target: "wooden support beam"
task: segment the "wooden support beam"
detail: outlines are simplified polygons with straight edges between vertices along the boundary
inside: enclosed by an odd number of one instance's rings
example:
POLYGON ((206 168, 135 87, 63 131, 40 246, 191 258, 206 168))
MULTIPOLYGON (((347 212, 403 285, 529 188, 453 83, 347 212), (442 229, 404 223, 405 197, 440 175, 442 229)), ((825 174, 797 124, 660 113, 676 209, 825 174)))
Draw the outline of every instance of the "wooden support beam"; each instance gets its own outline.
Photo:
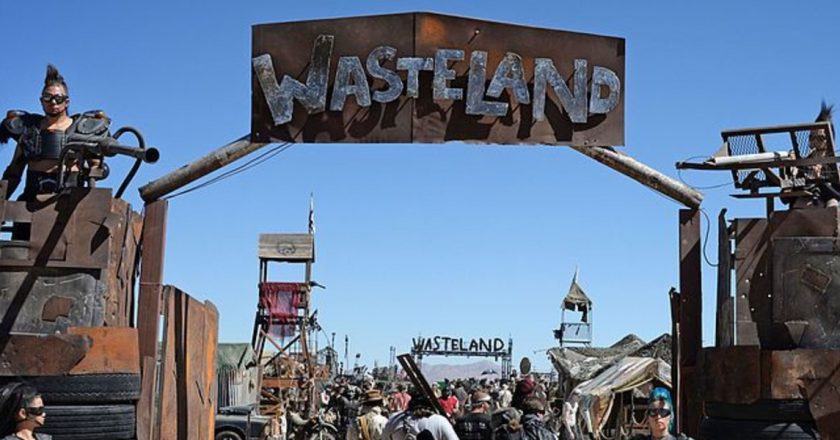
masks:
POLYGON ((696 370, 698 356, 702 347, 702 300, 701 277, 701 212, 696 209, 684 209, 679 211, 679 231, 680 243, 679 247, 680 263, 679 353, 680 359, 679 369, 681 401, 683 405, 678 415, 681 420, 681 429, 688 435, 695 438, 699 437, 699 426, 702 415, 702 403, 699 398, 696 370))
POLYGON ((137 406, 137 419, 143 421, 139 427, 148 431, 152 440, 160 439, 159 430, 155 429, 159 422, 159 414, 155 399, 158 389, 155 366, 157 359, 159 323, 162 309, 162 285, 168 201, 158 201, 146 205, 142 234, 140 239, 141 253, 141 262, 140 285, 137 309, 137 324, 139 359, 144 359, 141 374, 141 380, 150 395, 142 406, 137 406), (151 359, 152 363, 145 360, 151 359))
POLYGON ((157 355, 159 318, 161 314, 161 299, 165 243, 167 207, 168 209, 168 201, 157 201, 146 205, 143 232, 141 240, 142 248, 142 258, 138 307, 138 340, 140 352, 140 360, 147 356, 157 359, 157 355))
POLYGON ((718 218, 718 261, 716 334, 715 343, 716 347, 728 347, 734 345, 734 301, 731 290, 732 262, 731 253, 731 231, 728 227, 725 216, 727 209, 722 209, 718 218))

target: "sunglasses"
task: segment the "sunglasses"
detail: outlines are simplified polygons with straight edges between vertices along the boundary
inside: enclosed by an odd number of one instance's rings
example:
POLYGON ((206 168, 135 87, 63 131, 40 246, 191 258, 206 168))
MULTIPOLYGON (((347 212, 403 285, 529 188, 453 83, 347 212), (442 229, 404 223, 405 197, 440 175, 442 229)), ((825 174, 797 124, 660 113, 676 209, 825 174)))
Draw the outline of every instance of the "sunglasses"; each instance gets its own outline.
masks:
POLYGON ((53 95, 48 94, 44 94, 40 98, 42 102, 46 103, 61 104, 65 103, 69 98, 70 96, 57 94, 53 95))
POLYGON ((28 414, 32 416, 40 416, 45 414, 45 408, 44 406, 41 406, 37 407, 26 407, 25 409, 27 413, 28 414))
POLYGON ((657 416, 662 418, 667 417, 671 415, 671 410, 667 408, 648 408, 646 411, 647 416, 650 417, 657 417, 657 416))

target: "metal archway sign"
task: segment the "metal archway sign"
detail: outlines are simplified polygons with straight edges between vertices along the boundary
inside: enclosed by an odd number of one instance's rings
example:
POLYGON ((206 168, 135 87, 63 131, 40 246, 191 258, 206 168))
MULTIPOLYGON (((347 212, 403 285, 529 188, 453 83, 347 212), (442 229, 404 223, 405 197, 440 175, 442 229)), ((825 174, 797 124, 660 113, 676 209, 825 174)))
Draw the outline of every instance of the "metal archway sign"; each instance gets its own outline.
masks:
POLYGON ((383 143, 436 143, 452 141, 494 144, 525 144, 622 146, 624 142, 624 100, 625 40, 620 38, 544 29, 428 13, 405 13, 401 14, 257 25, 253 27, 252 58, 252 142, 383 143))

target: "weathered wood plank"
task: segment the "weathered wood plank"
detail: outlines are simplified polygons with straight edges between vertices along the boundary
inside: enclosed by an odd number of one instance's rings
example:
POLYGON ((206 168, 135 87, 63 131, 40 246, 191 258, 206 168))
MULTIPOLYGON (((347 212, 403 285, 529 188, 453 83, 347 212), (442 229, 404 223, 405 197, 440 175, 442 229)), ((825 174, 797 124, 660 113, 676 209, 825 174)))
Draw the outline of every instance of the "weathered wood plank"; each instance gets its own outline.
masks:
POLYGON ((219 315, 217 309, 213 303, 207 301, 204 303, 205 315, 205 341, 203 349, 205 354, 204 368, 205 372, 205 389, 206 403, 204 409, 204 418, 208 430, 206 434, 205 440, 215 440, 215 416, 217 409, 218 385, 216 371, 216 363, 218 340, 218 323, 219 315))
POLYGON ((262 259, 266 259, 284 261, 314 261, 314 236, 307 234, 260 234, 259 240, 258 257, 262 259))
POLYGON ((158 333, 159 319, 161 312, 161 294, 165 243, 166 221, 168 202, 163 200, 146 205, 145 219, 142 240, 142 262, 140 280, 140 289, 138 303, 138 333, 141 358, 148 356, 157 359, 158 333))
POLYGON ((716 347, 726 347, 734 345, 734 326, 733 321, 734 307, 731 289, 731 275, 732 271, 731 248, 731 232, 727 225, 726 218, 726 209, 722 209, 718 218, 718 254, 717 301, 716 338, 716 347))
POLYGON ((702 404, 698 395, 697 378, 695 372, 702 343, 702 304, 701 271, 700 211, 695 209, 684 209, 679 211, 680 293, 680 332, 679 349, 681 361, 679 367, 681 402, 682 406, 680 412, 682 430, 691 437, 698 437, 700 420, 702 416, 702 404))
POLYGON ((155 423, 154 418, 155 414, 155 391, 154 387, 155 381, 155 368, 156 360, 150 357, 144 357, 142 371, 146 372, 141 379, 141 390, 140 397, 136 406, 136 434, 138 440, 152 440, 152 427, 155 423))
POLYGON ((88 337, 91 342, 90 348, 81 361, 70 370, 69 374, 128 373, 135 374, 140 374, 140 361, 138 348, 137 329, 124 327, 72 327, 68 329, 68 334, 88 337))
POLYGON ((176 347, 180 345, 176 338, 176 322, 178 318, 176 314, 176 290, 170 286, 166 286, 163 290, 164 307, 164 324, 162 350, 162 361, 160 369, 159 404, 155 418, 157 422, 156 428, 158 432, 154 440, 178 439, 178 423, 177 380, 176 347))

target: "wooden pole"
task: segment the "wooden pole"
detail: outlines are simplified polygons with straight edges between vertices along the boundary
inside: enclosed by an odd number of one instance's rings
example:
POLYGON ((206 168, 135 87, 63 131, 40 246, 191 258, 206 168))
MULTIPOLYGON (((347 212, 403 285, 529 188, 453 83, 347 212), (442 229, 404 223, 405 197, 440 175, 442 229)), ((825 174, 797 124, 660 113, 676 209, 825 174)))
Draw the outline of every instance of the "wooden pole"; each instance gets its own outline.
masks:
POLYGON ((644 185, 677 201, 689 208, 695 209, 699 207, 703 199, 702 193, 650 167, 627 155, 608 147, 588 147, 572 146, 571 148, 639 182, 644 185))
POLYGON ((220 168, 261 148, 268 144, 262 143, 254 143, 250 141, 250 135, 246 135, 233 142, 219 148, 210 153, 143 186, 139 190, 141 196, 144 201, 149 202, 156 200, 220 168))

